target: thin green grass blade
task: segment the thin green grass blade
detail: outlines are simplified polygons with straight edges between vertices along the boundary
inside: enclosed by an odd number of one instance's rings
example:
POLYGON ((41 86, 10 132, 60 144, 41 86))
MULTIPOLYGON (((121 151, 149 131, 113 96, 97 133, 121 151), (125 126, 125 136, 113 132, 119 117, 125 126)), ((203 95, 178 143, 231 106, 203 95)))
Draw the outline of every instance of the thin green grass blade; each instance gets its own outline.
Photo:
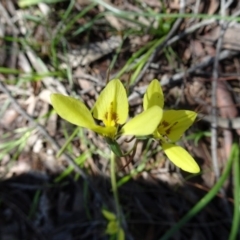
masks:
POLYGON ((86 23, 82 26, 78 28, 72 33, 71 32, 71 36, 75 37, 76 36, 80 34, 85 31, 86 31, 92 27, 96 22, 105 16, 105 15, 104 11, 103 13, 100 13, 90 21, 86 23))
POLYGON ((187 136, 186 137, 187 140, 194 140, 194 145, 197 146, 198 146, 198 142, 204 137, 209 137, 211 136, 211 132, 209 131, 200 131, 195 133, 194 133, 187 136))
POLYGON ((139 74, 143 68, 146 62, 145 58, 144 57, 144 61, 140 61, 140 63, 138 63, 138 65, 136 69, 132 75, 131 76, 130 81, 130 85, 132 85, 135 81, 139 74))
POLYGON ((21 138, 8 141, 5 142, 0 144, 0 150, 4 149, 8 147, 13 148, 18 146, 22 144, 25 144, 29 136, 30 136, 31 130, 29 130, 29 132, 24 133, 22 137, 21 138))
POLYGON ((31 15, 26 13, 25 15, 24 13, 24 20, 28 20, 33 22, 37 24, 42 24, 44 20, 45 17, 41 16, 43 15, 37 16, 31 15))
POLYGON ((0 118, 2 118, 5 112, 11 103, 12 102, 8 99, 1 105, 0 112, 0 118))
POLYGON ((123 44, 127 37, 127 36, 126 34, 123 38, 123 39, 120 44, 118 48, 117 48, 113 57, 113 59, 110 64, 109 69, 109 71, 110 73, 113 68, 115 64, 120 53, 123 46, 123 44))
POLYGON ((33 218, 37 210, 39 202, 41 191, 42 190, 37 190, 34 196, 33 201, 31 205, 30 210, 28 216, 30 219, 34 219, 33 218))
POLYGON ((1 67, 0 68, 0 73, 7 74, 19 74, 22 72, 16 69, 1 67))
MULTIPOLYGON (((59 30, 56 35, 51 42, 51 46, 50 47, 52 55, 53 60, 53 64, 54 63, 56 67, 57 65, 57 59, 56 46, 58 43, 60 39, 64 33, 61 33, 59 30)), ((64 25, 65 20, 66 22, 74 6, 75 2, 74 0, 71 0, 68 7, 67 7, 66 11, 62 17, 62 20, 60 26, 64 25)))
POLYGON ((22 138, 20 138, 20 140, 19 145, 18 145, 16 150, 12 157, 12 160, 17 160, 17 159, 20 154, 24 149, 27 143, 28 139, 30 136, 32 132, 30 129, 29 131, 24 134, 22 138))
POLYGON ((238 150, 238 145, 234 143, 232 147, 231 153, 226 166, 222 175, 212 189, 184 216, 179 222, 168 230, 160 239, 161 240, 165 240, 169 239, 183 226, 209 203, 216 195, 228 177, 230 173, 233 161, 237 161, 238 159, 238 154, 237 156, 238 150))
POLYGON ((240 17, 232 16, 212 15, 207 14, 203 14, 187 13, 182 14, 178 13, 159 13, 144 11, 124 11, 115 7, 111 5, 105 1, 101 0, 93 0, 93 2, 95 2, 102 6, 106 9, 112 14, 123 18, 127 18, 130 20, 134 20, 129 18, 129 16, 134 17, 143 17, 141 16, 147 17, 151 17, 156 19, 167 18, 172 18, 176 19, 178 18, 182 18, 187 19, 185 18, 204 19, 211 19, 220 20, 231 21, 235 21, 239 22, 240 21, 240 17))
POLYGON ((56 156, 58 158, 59 158, 70 143, 75 136, 76 136, 78 132, 80 127, 76 127, 72 134, 70 136, 62 147, 58 152, 56 156))
POLYGON ((74 168, 73 166, 68 166, 59 176, 54 179, 54 182, 57 183, 61 181, 68 176, 73 172, 74 168))
MULTIPOLYGON (((80 13, 75 16, 65 24, 67 25, 62 29, 58 31, 56 35, 51 42, 50 49, 51 49, 51 53, 53 65, 57 68, 58 64, 57 54, 56 49, 57 51, 57 46, 62 37, 69 31, 71 30, 75 22, 76 22, 81 18, 83 17, 91 10, 96 6, 96 3, 92 3, 85 7, 80 13)), ((64 15, 65 22, 68 15, 65 15, 65 17, 64 15)), ((70 5, 68 9, 72 8, 71 7, 71 5, 70 5)))
POLYGON ((236 237, 239 233, 240 229, 240 176, 239 151, 239 147, 236 151, 236 159, 234 160, 233 169, 233 175, 234 193, 234 207, 233 216, 232 227, 230 233, 229 240, 231 240, 240 239, 236 237))
POLYGON ((71 0, 68 7, 65 12, 63 16, 62 15, 62 20, 65 21, 67 19, 71 12, 75 4, 75 0, 71 0))
POLYGON ((82 9, 80 13, 73 17, 73 19, 68 22, 65 28, 61 31, 60 30, 60 34, 56 37, 58 37, 58 40, 65 34, 70 30, 71 30, 73 26, 79 19, 83 17, 97 5, 94 3, 93 3, 87 6, 83 9, 82 9))
POLYGON ((151 47, 143 56, 139 62, 135 65, 136 69, 132 75, 130 81, 130 85, 132 85, 135 81, 137 77, 148 60, 151 55, 155 50, 164 40, 166 36, 166 35, 162 37, 155 42, 151 47))
POLYGON ((91 211, 90 213, 89 197, 89 185, 84 181, 83 185, 83 189, 84 203, 84 207, 86 215, 88 220, 92 220, 91 211))
MULTIPOLYGON (((74 170, 73 166, 71 165, 72 166, 68 166, 59 176, 54 179, 54 182, 57 183, 61 181, 65 178, 69 176, 74 170)), ((83 167, 84 164, 86 160, 90 157, 90 153, 88 152, 84 152, 86 153, 81 154, 79 157, 75 158, 75 162, 81 167, 83 167)))
POLYGON ((119 78, 127 71, 131 70, 135 65, 133 66, 130 65, 138 58, 153 45, 156 41, 157 40, 152 40, 154 41, 149 42, 132 55, 132 56, 127 62, 124 66, 118 73, 115 77, 115 78, 119 78))
POLYGON ((149 158, 149 156, 147 154, 149 151, 152 141, 152 139, 149 139, 147 143, 144 151, 142 155, 143 157, 141 162, 137 167, 132 169, 128 175, 126 175, 119 180, 118 179, 117 186, 118 187, 119 187, 123 185, 129 181, 131 179, 136 176, 140 173, 146 169, 146 165, 149 158))
POLYGON ((18 4, 21 8, 27 7, 33 5, 35 5, 41 3, 46 3, 50 4, 55 3, 66 1, 67 0, 20 0, 18 4))

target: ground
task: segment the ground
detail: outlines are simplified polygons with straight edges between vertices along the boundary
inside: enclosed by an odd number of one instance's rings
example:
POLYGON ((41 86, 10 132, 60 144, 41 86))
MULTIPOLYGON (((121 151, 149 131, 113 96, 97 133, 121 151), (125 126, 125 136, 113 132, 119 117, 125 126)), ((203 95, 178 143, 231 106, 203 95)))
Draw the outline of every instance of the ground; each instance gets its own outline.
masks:
MULTIPOLYGON (((29 1, 0 1, 0 180, 0 239, 7 240, 17 239, 22 240, 45 239, 49 240, 102 239, 117 239, 116 231, 109 235, 108 228, 110 221, 103 213, 103 208, 116 216, 116 198, 113 193, 109 147, 104 138, 90 130, 75 126, 59 117, 53 108, 50 99, 50 93, 59 93, 80 99, 90 110, 109 80, 119 78, 128 92, 130 118, 142 111, 143 96, 151 80, 158 79, 164 94, 164 109, 189 110, 197 112, 198 116, 193 125, 187 130, 178 143, 187 150, 200 166, 200 173, 194 174, 183 171, 174 165, 166 156, 157 142, 151 138, 139 140, 134 153, 131 157, 117 157, 115 172, 117 177, 121 224, 126 239, 239 239, 240 204, 239 145, 240 124, 239 111, 240 88, 239 83, 240 70, 239 51, 239 16, 240 4, 236 1, 120 1, 90 1, 86 0, 70 1, 29 1)), ((131 139, 122 137, 117 140, 124 152, 128 152, 136 141, 126 142, 131 139)))

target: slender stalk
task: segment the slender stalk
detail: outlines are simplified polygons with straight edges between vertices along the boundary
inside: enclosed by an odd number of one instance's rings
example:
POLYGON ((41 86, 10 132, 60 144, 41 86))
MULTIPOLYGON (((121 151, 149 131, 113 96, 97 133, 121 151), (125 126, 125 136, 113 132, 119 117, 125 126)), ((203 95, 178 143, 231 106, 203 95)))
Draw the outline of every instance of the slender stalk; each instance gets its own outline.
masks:
MULTIPOLYGON (((111 185, 112 187, 113 195, 115 203, 116 211, 118 222, 119 224, 120 222, 120 206, 118 192, 116 179, 115 168, 116 155, 111 151, 110 168, 111 185)), ((119 228, 120 230, 120 225, 119 228)))

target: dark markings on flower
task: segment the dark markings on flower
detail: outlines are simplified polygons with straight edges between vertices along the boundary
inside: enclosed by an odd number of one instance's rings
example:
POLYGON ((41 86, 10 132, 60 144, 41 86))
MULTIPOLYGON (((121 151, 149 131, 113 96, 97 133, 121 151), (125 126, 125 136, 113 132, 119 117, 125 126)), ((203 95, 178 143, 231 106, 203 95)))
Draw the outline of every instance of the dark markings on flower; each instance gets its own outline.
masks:
POLYGON ((115 124, 117 124, 118 118, 117 113, 113 112, 112 115, 112 120, 114 120, 115 124))
POLYGON ((169 123, 164 120, 164 122, 163 120, 160 124, 160 126, 163 126, 165 128, 169 126, 169 123))
POLYGON ((117 124, 118 118, 117 114, 115 111, 114 113, 113 102, 111 102, 108 110, 105 114, 104 116, 106 120, 107 121, 109 122, 114 121, 115 124, 117 124))
POLYGON ((178 122, 174 122, 169 128, 165 130, 166 134, 169 135, 172 129, 178 122))
POLYGON ((172 128, 170 128, 165 131, 167 135, 169 135, 171 131, 172 128))

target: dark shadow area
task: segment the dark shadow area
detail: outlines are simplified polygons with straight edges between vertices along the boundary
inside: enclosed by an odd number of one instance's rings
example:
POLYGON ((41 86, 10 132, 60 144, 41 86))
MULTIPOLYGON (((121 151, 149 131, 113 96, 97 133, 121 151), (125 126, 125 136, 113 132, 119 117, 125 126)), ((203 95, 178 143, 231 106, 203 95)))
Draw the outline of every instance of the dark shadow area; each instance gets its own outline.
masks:
MULTIPOLYGON (((55 176, 49 177, 45 175, 32 173, 19 176, 0 182, 0 240, 7 240, 13 239, 20 240, 66 240, 89 239, 111 239, 105 233, 107 222, 104 218, 101 212, 102 207, 111 206, 108 210, 113 211, 114 201, 110 189, 111 189, 109 180, 102 177, 93 177, 92 181, 105 200, 99 204, 95 194, 82 179, 75 181, 69 177, 58 183, 54 182, 55 176)), ((206 193, 193 185, 177 186, 172 187, 162 182, 155 184, 148 183, 143 180, 131 180, 120 188, 119 192, 121 205, 123 210, 128 229, 127 230, 126 239, 129 239, 128 234, 132 236, 132 239, 159 239, 168 229, 179 221, 206 193)), ((181 229, 172 239, 227 239, 231 228, 231 217, 226 214, 222 197, 215 197, 212 202, 181 229)), ((232 212, 232 204, 229 200, 227 203, 232 212)))

